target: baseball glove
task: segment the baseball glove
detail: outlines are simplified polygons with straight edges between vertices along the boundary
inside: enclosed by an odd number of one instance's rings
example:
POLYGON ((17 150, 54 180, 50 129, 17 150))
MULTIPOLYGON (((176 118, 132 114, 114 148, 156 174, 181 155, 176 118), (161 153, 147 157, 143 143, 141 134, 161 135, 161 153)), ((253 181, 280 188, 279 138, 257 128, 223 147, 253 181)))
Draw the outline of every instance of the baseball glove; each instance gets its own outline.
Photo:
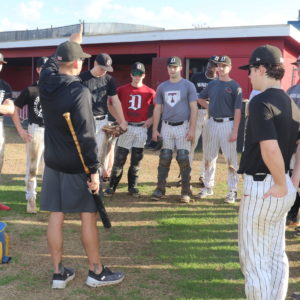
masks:
POLYGON ((128 130, 124 130, 119 126, 121 125, 116 124, 112 124, 110 125, 106 125, 102 127, 102 131, 104 131, 110 138, 110 136, 114 137, 118 137, 119 136, 128 130))

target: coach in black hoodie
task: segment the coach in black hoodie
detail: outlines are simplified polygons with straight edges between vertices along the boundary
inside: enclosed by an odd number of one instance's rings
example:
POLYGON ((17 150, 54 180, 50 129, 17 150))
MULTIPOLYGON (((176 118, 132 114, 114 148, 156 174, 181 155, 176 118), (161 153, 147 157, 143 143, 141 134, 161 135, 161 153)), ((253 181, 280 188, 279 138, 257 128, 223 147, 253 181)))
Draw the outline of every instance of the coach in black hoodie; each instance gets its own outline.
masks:
POLYGON ((96 225, 97 219, 96 208, 90 190, 99 191, 99 176, 97 172, 99 165, 97 157, 97 147, 95 137, 95 128, 91 105, 91 95, 88 89, 82 85, 78 75, 81 70, 84 59, 91 56, 82 51, 80 44, 82 35, 82 27, 81 32, 72 35, 69 41, 61 44, 57 49, 55 56, 49 59, 44 67, 39 80, 40 98, 44 116, 45 128, 45 169, 43 181, 41 200, 41 210, 50 211, 47 236, 49 249, 54 267, 54 271, 52 283, 52 288, 65 288, 67 282, 75 278, 75 270, 62 266, 63 242, 63 235, 62 230, 65 213, 80 213, 82 228, 82 234, 81 239, 89 260, 89 271, 86 283, 91 286, 98 286, 119 283, 125 276, 121 273, 114 273, 100 263, 98 231, 96 225), (66 122, 63 117, 64 112, 70 112, 73 125, 80 144, 85 162, 91 173, 91 182, 86 183, 86 177, 74 143, 66 122))

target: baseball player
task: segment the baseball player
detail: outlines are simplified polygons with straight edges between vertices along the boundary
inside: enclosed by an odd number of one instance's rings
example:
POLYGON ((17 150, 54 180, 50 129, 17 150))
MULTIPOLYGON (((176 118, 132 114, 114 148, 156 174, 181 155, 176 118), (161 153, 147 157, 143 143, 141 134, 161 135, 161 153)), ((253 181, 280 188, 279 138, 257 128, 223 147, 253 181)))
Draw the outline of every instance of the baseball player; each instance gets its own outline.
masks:
MULTIPOLYGON (((37 175, 40 162, 43 163, 44 139, 44 124, 39 95, 38 83, 37 82, 23 90, 16 100, 15 105, 16 108, 14 114, 12 115, 12 119, 19 134, 22 139, 26 144, 26 150, 27 156, 25 182, 26 190, 27 212, 30 213, 37 213, 36 200, 37 175), (26 130, 22 127, 19 115, 20 111, 25 105, 28 105, 28 129, 26 130)), ((36 72, 40 74, 42 67, 47 60, 47 57, 42 57, 37 60, 36 67, 36 72)))
POLYGON ((97 156, 97 145, 95 135, 95 125, 93 118, 91 94, 87 87, 83 86, 78 76, 80 72, 85 58, 90 57, 88 53, 84 53, 79 43, 82 39, 82 25, 80 32, 72 35, 70 40, 59 45, 54 57, 49 58, 42 70, 39 82, 40 97, 45 125, 45 168, 41 198, 41 209, 50 212, 49 216, 47 236, 49 249, 54 269, 52 280, 52 288, 63 289, 75 276, 74 269, 65 267, 62 263, 63 249, 63 229, 65 213, 80 213, 81 223, 81 240, 88 258, 89 269, 86 284, 92 287, 117 284, 124 279, 124 274, 120 272, 113 272, 101 263, 99 251, 99 234, 97 228, 97 209, 91 191, 99 192, 99 176, 98 172, 99 164, 97 156), (78 142, 82 150, 82 155, 91 175, 90 180, 87 182, 81 162, 68 127, 62 115, 66 112, 70 112, 75 133, 78 138, 78 142))
POLYGON ((101 53, 96 58, 94 62, 94 67, 89 71, 84 72, 80 74, 83 84, 88 87, 92 95, 92 105, 94 118, 96 125, 96 137, 98 148, 99 159, 101 167, 100 172, 103 178, 109 176, 104 168, 105 158, 107 154, 108 137, 102 130, 103 126, 108 125, 108 109, 112 108, 111 112, 113 116, 118 122, 123 130, 127 128, 127 124, 124 117, 121 104, 117 95, 117 91, 113 77, 106 72, 113 72, 111 57, 105 53, 101 53), (109 97, 112 101, 107 101, 109 97))
POLYGON ((172 158, 173 150, 176 149, 177 153, 176 159, 180 168, 181 182, 181 201, 185 203, 189 203, 191 199, 190 181, 191 165, 190 167, 189 155, 191 148, 191 143, 195 135, 195 129, 197 117, 197 95, 195 86, 189 81, 181 77, 182 65, 181 58, 173 56, 167 59, 167 68, 170 79, 162 83, 158 86, 155 99, 155 106, 153 116, 153 124, 152 139, 156 142, 160 134, 163 139, 163 144, 159 160, 157 187, 152 195, 152 199, 157 200, 165 195, 166 182, 172 158), (158 125, 162 113, 162 124, 161 135, 158 131, 158 125))
MULTIPOLYGON (((0 80, 0 175, 1 175, 4 159, 5 136, 4 133, 4 124, 3 115, 10 114, 12 114, 14 110, 14 106, 12 101, 8 99, 12 98, 12 90, 9 84, 5 81, 1 79, 0 80)), ((0 73, 3 67, 4 66, 2 65, 7 63, 4 59, 4 57, 2 53, 0 53, 0 73)), ((10 207, 0 203, 0 210, 10 210, 10 207)))
MULTIPOLYGON (((196 88, 198 97, 202 91, 207 87, 208 83, 215 79, 216 79, 216 68, 217 66, 214 61, 215 56, 211 56, 208 61, 205 72, 199 72, 194 74, 191 78, 191 82, 193 82, 196 88)), ((192 143, 190 155, 189 154, 191 168, 192 167, 195 149, 196 149, 199 139, 204 129, 205 124, 207 120, 207 110, 197 102, 198 112, 195 134, 195 138, 192 143)), ((201 187, 204 187, 204 184, 203 180, 204 176, 204 163, 202 159, 200 170, 200 175, 199 179, 201 187)), ((203 137, 202 135, 202 144, 204 144, 203 137)))
POLYGON ((300 148, 297 149, 295 169, 291 180, 288 174, 291 157, 300 138, 299 126, 300 122, 300 112, 297 106, 281 88, 280 82, 284 74, 283 57, 279 48, 265 44, 255 49, 250 58, 248 65, 239 68, 249 70, 249 75, 253 88, 262 91, 250 101, 244 148, 242 155, 238 172, 244 175, 244 195, 241 200, 239 215, 239 251, 241 266, 245 279, 245 290, 247 299, 272 299, 281 300, 285 299, 288 287, 288 261, 285 251, 285 221, 287 213, 294 202, 296 194, 296 188, 299 184, 300 176, 300 148))
POLYGON ((129 151, 131 151, 131 157, 130 166, 128 172, 128 191, 131 196, 139 196, 139 191, 137 187, 140 161, 142 160, 144 147, 147 139, 147 130, 152 124, 152 116, 149 118, 149 113, 152 109, 155 91, 142 83, 145 76, 145 66, 140 62, 135 62, 131 68, 131 83, 118 88, 118 95, 122 105, 125 118, 128 123, 128 130, 118 138, 117 148, 113 167, 109 185, 109 188, 105 191, 107 195, 112 195, 115 191, 123 173, 123 167, 126 161, 129 151))
MULTIPOLYGON (((294 100, 298 107, 300 107, 300 55, 297 60, 291 64, 296 65, 299 79, 296 85, 295 85, 288 89, 287 93, 288 93, 293 100, 294 100)), ((299 193, 298 191, 295 202, 291 209, 288 213, 287 218, 286 225, 291 226, 298 226, 299 224, 298 218, 298 214, 300 206, 300 198, 299 193)))
POLYGON ((205 171, 204 184, 205 186, 197 196, 199 198, 204 198, 213 194, 213 190, 216 165, 215 163, 217 159, 220 147, 227 163, 228 167, 228 183, 229 191, 224 202, 229 203, 234 203, 237 196, 237 189, 238 177, 237 173, 238 165, 237 158, 236 143, 241 116, 242 96, 242 90, 237 82, 230 78, 229 74, 232 68, 231 59, 227 56, 216 56, 215 61, 217 64, 217 70, 219 78, 210 82, 207 87, 200 93, 198 101, 201 106, 208 108, 209 118, 205 130, 205 140, 210 142, 205 142, 203 146, 204 148, 205 171))

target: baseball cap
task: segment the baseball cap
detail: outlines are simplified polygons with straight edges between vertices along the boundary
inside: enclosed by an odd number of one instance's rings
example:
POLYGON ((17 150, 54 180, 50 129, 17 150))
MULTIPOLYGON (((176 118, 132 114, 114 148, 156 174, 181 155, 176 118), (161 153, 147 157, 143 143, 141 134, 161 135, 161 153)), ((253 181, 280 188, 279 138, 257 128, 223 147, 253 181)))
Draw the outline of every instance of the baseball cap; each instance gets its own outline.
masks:
POLYGON ((139 62, 135 62, 131 67, 131 73, 137 72, 144 73, 145 73, 145 67, 143 63, 139 62))
POLYGON ((172 56, 168 58, 167 63, 168 67, 169 65, 174 66, 182 66, 182 63, 180 58, 176 56, 172 56))
POLYGON ((291 64, 296 65, 300 64, 300 55, 299 55, 296 61, 291 64))
POLYGON ((69 62, 77 60, 91 57, 91 55, 84 52, 83 51, 81 45, 75 42, 69 41, 68 41, 59 45, 56 51, 56 56, 58 61, 65 62, 69 62))
POLYGON ((271 65, 276 65, 281 64, 283 63, 283 59, 282 54, 280 49, 274 46, 270 45, 264 45, 255 49, 250 57, 249 62, 249 64, 245 65, 239 67, 239 69, 246 70, 248 70, 251 65, 257 66, 266 64, 271 65))
POLYGON ((217 63, 221 63, 227 65, 231 65, 231 63, 232 65, 231 60, 229 56, 214 56, 213 58, 213 62, 217 63))
POLYGON ((0 53, 0 63, 6 63, 4 64, 8 63, 4 60, 4 57, 2 53, 0 53))
POLYGON ((42 57, 38 58, 38 59, 36 63, 36 67, 39 68, 40 68, 47 62, 48 58, 49 57, 42 57))
POLYGON ((109 72, 113 72, 112 64, 112 60, 110 56, 109 55, 105 53, 100 53, 102 54, 97 55, 96 60, 97 63, 105 70, 109 72))

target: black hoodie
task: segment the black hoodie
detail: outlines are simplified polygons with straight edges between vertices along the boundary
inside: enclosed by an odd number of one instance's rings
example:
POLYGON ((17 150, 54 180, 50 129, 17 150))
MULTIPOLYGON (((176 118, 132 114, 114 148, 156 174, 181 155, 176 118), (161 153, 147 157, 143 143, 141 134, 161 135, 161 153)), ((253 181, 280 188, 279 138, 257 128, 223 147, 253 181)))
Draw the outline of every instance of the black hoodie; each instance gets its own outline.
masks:
POLYGON ((61 172, 68 173, 84 173, 82 165, 69 129, 63 115, 66 112, 70 112, 72 122, 81 148, 84 160, 87 166, 92 174, 97 172, 99 166, 99 162, 97 158, 97 146, 95 138, 95 127, 91 105, 91 95, 88 89, 82 85, 79 77, 68 75, 58 73, 58 67, 57 62, 52 56, 44 66, 39 80, 40 98, 44 118, 45 128, 45 152, 44 157, 46 166, 61 172))

